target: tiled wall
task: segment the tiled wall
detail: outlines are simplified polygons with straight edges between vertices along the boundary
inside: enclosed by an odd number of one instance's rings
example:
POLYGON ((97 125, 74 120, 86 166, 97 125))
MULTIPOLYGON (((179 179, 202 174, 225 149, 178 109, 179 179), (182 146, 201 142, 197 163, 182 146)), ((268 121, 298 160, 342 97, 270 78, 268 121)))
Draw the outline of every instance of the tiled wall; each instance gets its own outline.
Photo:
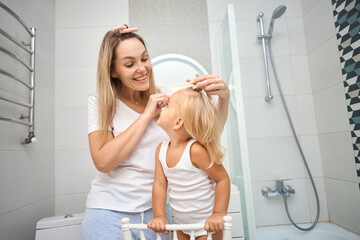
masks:
POLYGON ((325 186, 329 215, 329 220, 354 232, 360 233, 360 210, 357 206, 360 201, 360 194, 352 141, 345 96, 344 81, 342 73, 341 55, 338 50, 337 31, 335 28, 333 14, 333 7, 331 1, 327 0, 322 0, 312 1, 302 0, 305 33, 308 55, 312 89, 315 108, 316 120, 319 136, 320 149, 325 181, 325 186))
POLYGON ((98 53, 102 39, 106 32, 115 26, 129 23, 128 0, 110 0, 101 3, 96 0, 58 0, 56 4, 56 64, 55 85, 56 89, 55 96, 55 163, 56 215, 80 212, 84 212, 87 195, 90 188, 90 182, 95 176, 95 169, 89 152, 87 133, 87 97, 96 91, 96 74, 98 53))
POLYGON ((152 59, 160 55, 167 54, 181 54, 189 57, 197 61, 206 69, 208 73, 212 73, 211 66, 211 61, 209 35, 208 18, 206 4, 206 0, 184 0, 180 1, 174 0, 158 0, 154 1, 142 0, 129 0, 130 24, 139 28, 139 33, 144 39, 152 59))
POLYGON ((347 101, 347 109, 349 113, 349 119, 351 127, 351 133, 353 142, 354 158, 356 165, 356 172, 358 179, 360 190, 360 131, 360 122, 359 118, 360 116, 360 100, 359 96, 360 82, 360 9, 360 2, 355 0, 345 0, 335 1, 333 0, 332 3, 334 11, 333 11, 338 43, 338 47, 344 82, 345 94, 347 101))
MULTIPOLYGON (((35 134, 38 142, 27 145, 20 145, 20 139, 27 136, 28 127, 12 123, 0 121, 0 239, 13 240, 34 240, 36 223, 41 218, 54 215, 54 134, 54 92, 55 52, 54 48, 55 38, 55 1, 41 0, 37 1, 29 0, 0 0, 24 20, 28 27, 36 27, 36 63, 35 70, 36 74, 35 83, 35 134)), ((1 94, 21 101, 28 102, 28 89, 10 78, 0 75, 0 90, 1 94)), ((29 36, 20 24, 1 8, 0 13, 0 28, 17 38, 29 41, 29 36)), ((20 78, 25 81, 29 81, 29 72, 20 64, 4 54, 0 53, 1 68, 20 78)), ((0 114, 11 116, 15 118, 21 113, 27 113, 26 109, 0 100, 0 114)), ((22 57, 28 63, 29 55, 0 34, 0 46, 22 57)))

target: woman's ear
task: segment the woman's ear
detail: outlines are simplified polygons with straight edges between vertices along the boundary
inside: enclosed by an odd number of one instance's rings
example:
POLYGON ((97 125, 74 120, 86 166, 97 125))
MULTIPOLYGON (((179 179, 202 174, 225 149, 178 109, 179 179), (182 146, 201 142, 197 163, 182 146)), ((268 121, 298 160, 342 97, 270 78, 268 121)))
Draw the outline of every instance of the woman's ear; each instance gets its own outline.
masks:
POLYGON ((174 130, 177 130, 181 128, 184 124, 184 122, 182 118, 180 117, 178 118, 177 119, 173 127, 174 130))
POLYGON ((110 74, 112 78, 118 78, 119 77, 117 73, 113 71, 111 71, 110 74))

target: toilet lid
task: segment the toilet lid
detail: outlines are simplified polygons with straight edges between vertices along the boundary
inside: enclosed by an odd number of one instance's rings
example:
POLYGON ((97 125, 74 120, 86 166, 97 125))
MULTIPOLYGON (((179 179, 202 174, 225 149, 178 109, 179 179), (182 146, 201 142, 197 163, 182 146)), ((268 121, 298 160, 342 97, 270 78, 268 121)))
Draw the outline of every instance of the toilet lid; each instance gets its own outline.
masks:
POLYGON ((77 225, 81 224, 83 217, 84 213, 78 213, 76 214, 68 214, 72 216, 72 217, 59 216, 55 216, 46 218, 44 218, 38 221, 36 227, 37 230, 44 229, 60 227, 75 225, 77 225))
POLYGON ((154 58, 152 61, 153 72, 156 84, 160 86, 164 86, 170 88, 179 88, 189 86, 189 83, 185 82, 187 78, 195 78, 195 74, 203 75, 207 75, 208 73, 204 67, 199 63, 193 59, 189 57, 183 55, 177 54, 166 54, 154 58))

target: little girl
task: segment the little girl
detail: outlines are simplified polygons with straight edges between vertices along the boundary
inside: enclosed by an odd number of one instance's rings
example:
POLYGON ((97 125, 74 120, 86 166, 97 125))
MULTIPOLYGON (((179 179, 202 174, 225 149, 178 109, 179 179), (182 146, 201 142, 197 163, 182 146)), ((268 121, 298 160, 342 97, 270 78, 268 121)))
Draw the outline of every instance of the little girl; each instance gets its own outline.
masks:
MULTIPOLYGON (((204 92, 195 90, 190 87, 175 92, 170 98, 167 105, 163 107, 157 123, 170 136, 170 141, 165 141, 158 146, 156 153, 155 176, 152 195, 154 218, 148 223, 148 227, 157 232, 169 233, 164 229, 167 222, 165 212, 167 185, 169 183, 169 191, 170 203, 176 224, 190 224, 205 223, 204 229, 195 231, 196 240, 207 239, 207 232, 216 232, 213 236, 214 240, 222 240, 223 218, 227 212, 230 193, 230 181, 227 173, 222 164, 223 153, 219 141, 222 130, 222 126, 214 106, 204 92)), ((178 240, 189 239, 190 231, 177 231, 178 240)))

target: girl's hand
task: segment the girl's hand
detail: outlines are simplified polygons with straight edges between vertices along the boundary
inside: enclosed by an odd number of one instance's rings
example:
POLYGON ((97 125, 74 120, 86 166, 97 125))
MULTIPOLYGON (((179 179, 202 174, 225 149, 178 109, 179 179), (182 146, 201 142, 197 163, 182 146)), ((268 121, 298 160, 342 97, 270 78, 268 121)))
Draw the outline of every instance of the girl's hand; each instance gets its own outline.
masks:
POLYGON ((201 76, 197 74, 195 79, 187 79, 186 81, 191 83, 192 84, 194 89, 204 89, 207 94, 211 100, 211 95, 217 95, 221 98, 229 98, 230 94, 228 86, 225 83, 219 76, 215 75, 207 75, 201 76))
POLYGON ((166 224, 168 224, 168 222, 166 218, 164 217, 159 217, 152 219, 147 225, 147 227, 158 233, 162 232, 164 236, 165 235, 169 233, 169 232, 170 231, 166 230, 166 224))
POLYGON ((152 94, 149 98, 147 105, 142 115, 144 117, 148 119, 149 120, 151 120, 160 113, 162 107, 166 105, 168 101, 169 97, 164 93, 158 93, 156 94, 152 94))
POLYGON ((222 214, 212 214, 206 221, 204 227, 204 229, 208 232, 215 232, 222 231, 224 227, 224 222, 223 217, 226 215, 222 214))

